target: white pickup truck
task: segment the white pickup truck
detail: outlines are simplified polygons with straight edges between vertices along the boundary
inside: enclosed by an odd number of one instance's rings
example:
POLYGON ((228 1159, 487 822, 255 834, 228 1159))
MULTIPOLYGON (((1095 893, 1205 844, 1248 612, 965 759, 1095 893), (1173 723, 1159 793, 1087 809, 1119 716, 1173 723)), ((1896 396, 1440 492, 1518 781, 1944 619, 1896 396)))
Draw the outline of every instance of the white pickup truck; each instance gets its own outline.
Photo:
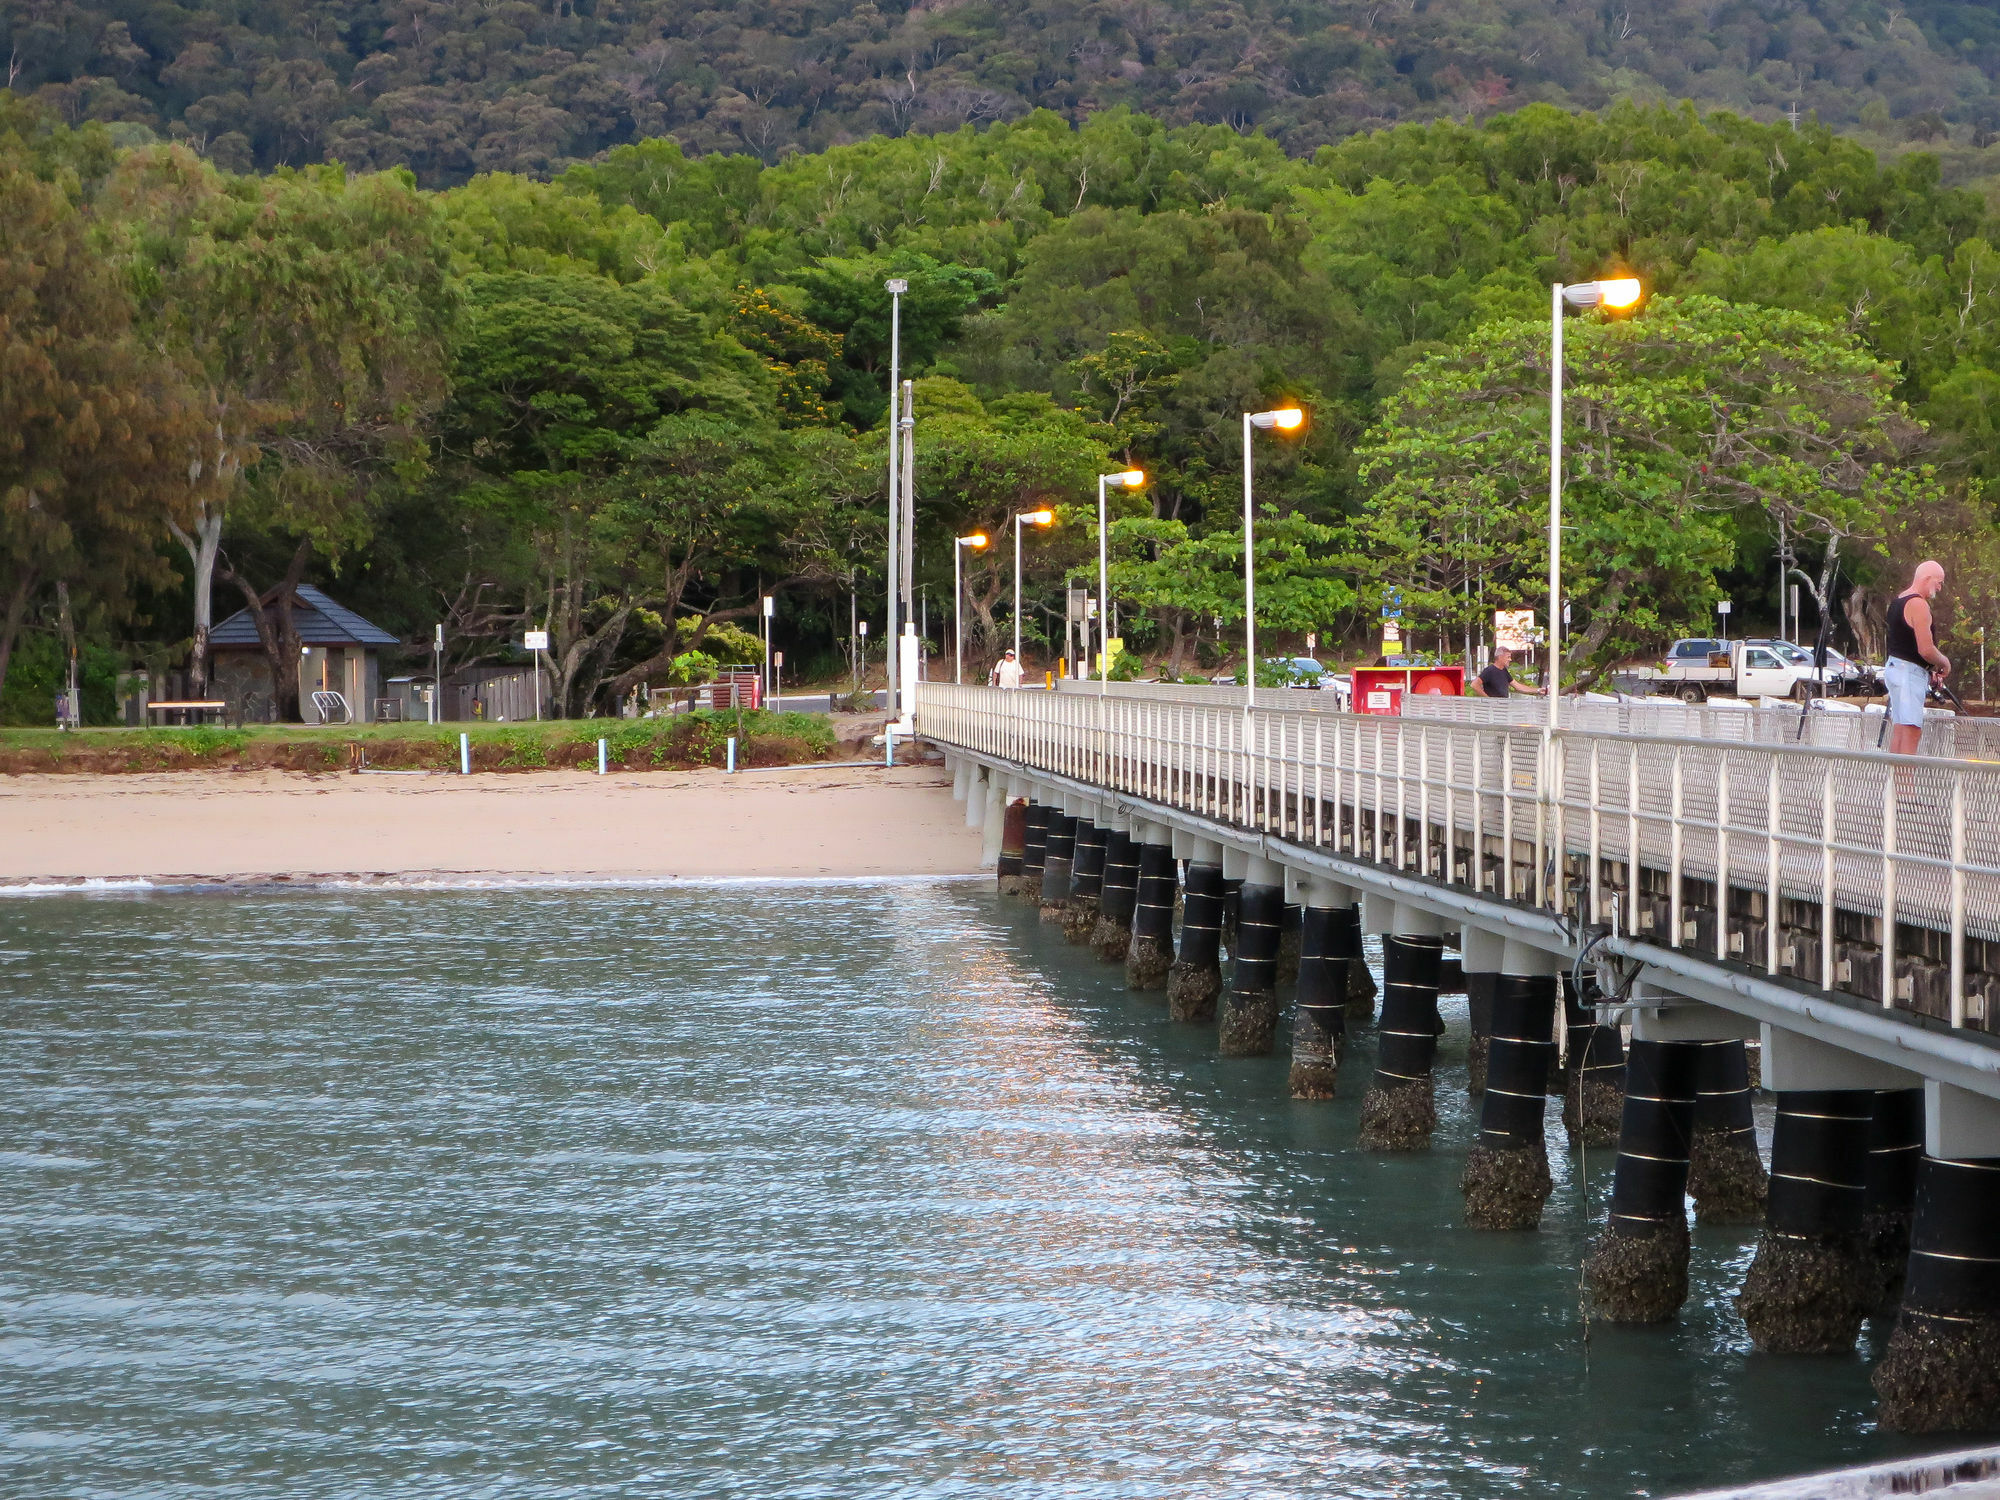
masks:
POLYGON ((1809 661, 1803 665, 1786 659, 1768 646, 1723 640, 1694 638, 1675 642, 1656 672, 1656 691, 1692 704, 1704 702, 1710 695, 1734 695, 1740 697, 1777 696, 1807 699, 1816 691, 1815 675, 1809 661))

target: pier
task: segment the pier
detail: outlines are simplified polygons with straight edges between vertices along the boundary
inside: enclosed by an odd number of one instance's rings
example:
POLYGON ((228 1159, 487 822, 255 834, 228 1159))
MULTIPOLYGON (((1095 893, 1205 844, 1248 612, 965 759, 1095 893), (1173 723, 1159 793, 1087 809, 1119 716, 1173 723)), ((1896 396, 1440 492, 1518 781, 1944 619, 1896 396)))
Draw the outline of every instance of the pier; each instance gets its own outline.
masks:
POLYGON ((1671 1319, 1685 1297, 1690 1252, 1685 1197, 1705 1222, 1761 1222, 1764 1232, 1739 1305, 1758 1347, 1794 1351, 1851 1349, 1861 1320, 1900 1307, 1876 1380, 1882 1424, 1908 1433, 2000 1427, 2000 769, 1935 733, 1917 758, 1860 749, 1855 723, 1814 714, 1803 736, 1783 734, 1799 715, 1664 716, 1598 708, 1554 729, 1456 699, 1426 717, 1331 712, 1326 695, 1181 688, 1031 692, 920 683, 915 728, 953 763, 955 787, 981 815, 1006 887, 1058 910, 1071 894, 1075 827, 1102 831, 1107 850, 1091 941, 1138 989, 1177 984, 1176 1018, 1215 1026, 1222 1054, 1268 1052, 1289 1035, 1298 1097, 1366 1087, 1361 1145, 1372 1150, 1424 1150, 1434 1127, 1436 999, 1451 949, 1487 1043, 1479 1135, 1466 1167, 1467 1222, 1476 1229, 1532 1229, 1548 1191, 1544 1099, 1561 1088, 1572 1136, 1583 1136, 1622 1090, 1611 1211, 1585 1267, 1596 1316, 1635 1323, 1671 1319), (1338 1078, 1350 998, 1350 924, 1384 939, 1385 977, 1374 1080, 1338 1078), (1750 1042, 1779 1112, 1768 1174, 1749 1131, 1750 1042), (1301 927, 1296 1013, 1287 1029, 1271 977, 1287 918, 1301 927), (1003 846, 1019 826, 1025 859, 1011 870, 1003 846))

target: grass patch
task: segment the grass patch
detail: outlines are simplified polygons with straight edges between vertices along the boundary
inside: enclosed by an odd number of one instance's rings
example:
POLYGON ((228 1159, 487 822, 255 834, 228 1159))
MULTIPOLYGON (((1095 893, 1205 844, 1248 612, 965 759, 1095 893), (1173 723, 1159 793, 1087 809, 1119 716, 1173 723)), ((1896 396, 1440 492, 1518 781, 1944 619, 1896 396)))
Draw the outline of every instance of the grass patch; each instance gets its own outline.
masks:
POLYGON ((835 747, 833 727, 824 715, 758 710, 703 710, 656 720, 603 719, 497 724, 206 727, 84 730, 65 734, 51 728, 0 728, 0 772, 127 772, 224 768, 323 771, 345 769, 357 753, 370 767, 456 771, 461 733, 468 736, 475 770, 500 771, 569 767, 595 771, 598 738, 606 739, 608 761, 622 770, 675 769, 726 764, 728 738, 739 735, 739 765, 783 765, 825 759, 835 747))

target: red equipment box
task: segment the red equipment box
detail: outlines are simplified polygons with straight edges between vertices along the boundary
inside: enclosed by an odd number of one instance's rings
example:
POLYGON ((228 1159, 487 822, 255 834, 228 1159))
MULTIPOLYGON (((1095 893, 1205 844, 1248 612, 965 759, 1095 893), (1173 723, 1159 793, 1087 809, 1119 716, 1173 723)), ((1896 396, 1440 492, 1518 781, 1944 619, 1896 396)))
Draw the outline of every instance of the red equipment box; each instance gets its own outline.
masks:
POLYGON ((1354 669, 1351 675, 1353 711, 1358 713, 1400 715, 1404 695, 1462 696, 1464 691, 1464 668, 1458 664, 1426 667, 1364 667, 1354 669))

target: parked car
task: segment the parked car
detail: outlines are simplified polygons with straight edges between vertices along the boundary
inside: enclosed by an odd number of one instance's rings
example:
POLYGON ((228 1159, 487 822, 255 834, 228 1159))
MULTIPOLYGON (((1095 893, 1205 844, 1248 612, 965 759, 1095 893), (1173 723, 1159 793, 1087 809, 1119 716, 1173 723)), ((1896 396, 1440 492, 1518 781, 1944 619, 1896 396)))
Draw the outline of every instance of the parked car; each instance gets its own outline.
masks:
MULTIPOLYGON (((1828 693, 1835 696, 1868 693, 1876 684, 1875 674, 1829 647, 1826 653, 1825 680, 1828 693)), ((1770 639, 1751 639, 1744 644, 1773 650, 1789 662, 1802 668, 1810 678, 1817 679, 1812 650, 1789 641, 1770 639)))

